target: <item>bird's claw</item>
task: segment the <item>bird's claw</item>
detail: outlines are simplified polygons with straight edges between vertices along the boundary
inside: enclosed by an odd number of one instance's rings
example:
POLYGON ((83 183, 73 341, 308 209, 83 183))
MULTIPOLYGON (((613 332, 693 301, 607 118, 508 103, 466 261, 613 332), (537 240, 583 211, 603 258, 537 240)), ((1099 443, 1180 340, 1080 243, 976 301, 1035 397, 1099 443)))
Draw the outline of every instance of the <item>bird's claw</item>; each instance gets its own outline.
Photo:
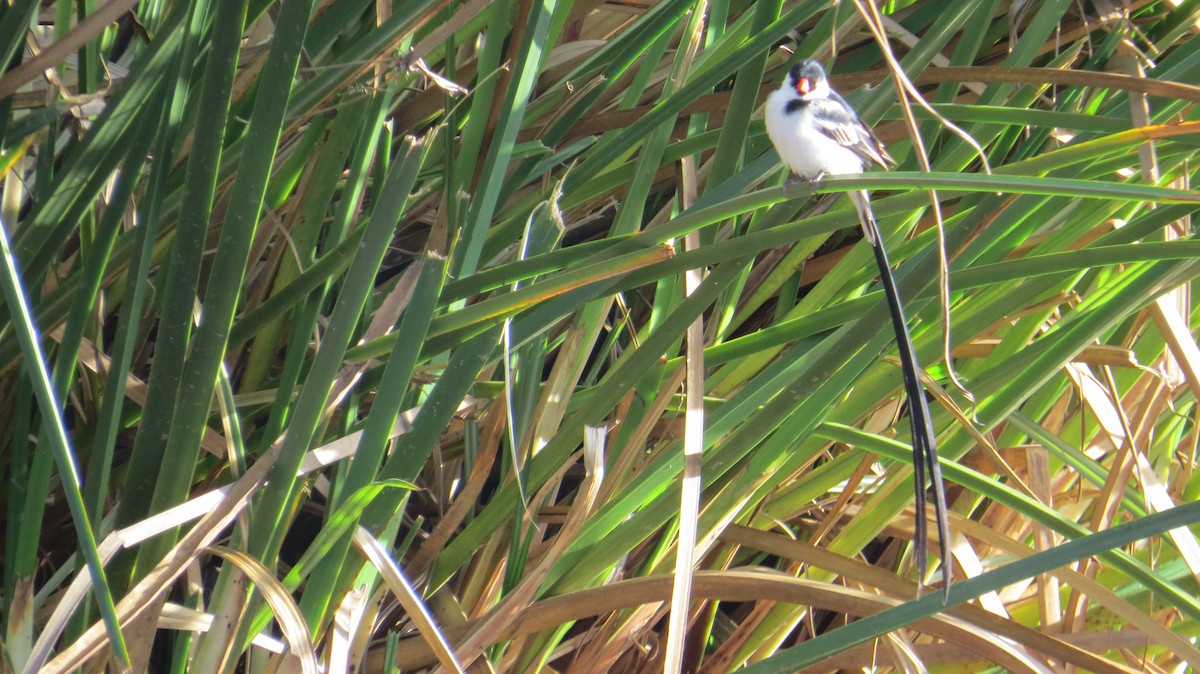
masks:
POLYGON ((821 183, 827 174, 822 172, 810 179, 797 175, 790 176, 784 183, 784 187, 790 187, 801 183, 805 184, 815 191, 819 190, 821 183))
POLYGON ((815 198, 820 191, 820 183, 826 174, 822 172, 813 178, 809 179, 802 176, 796 175, 791 176, 784 182, 783 187, 787 191, 799 185, 805 185, 811 193, 811 196, 815 198))

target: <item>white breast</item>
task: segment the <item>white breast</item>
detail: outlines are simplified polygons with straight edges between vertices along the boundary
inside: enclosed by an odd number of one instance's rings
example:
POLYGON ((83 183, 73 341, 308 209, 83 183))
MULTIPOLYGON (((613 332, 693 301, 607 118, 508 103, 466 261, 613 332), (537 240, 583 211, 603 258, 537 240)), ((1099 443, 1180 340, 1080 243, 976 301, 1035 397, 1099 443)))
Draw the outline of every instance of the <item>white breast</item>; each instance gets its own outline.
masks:
POLYGON ((768 134, 783 163, 799 176, 809 181, 822 174, 835 175, 862 173, 865 163, 858 155, 816 130, 816 125, 806 123, 812 109, 806 105, 788 113, 786 109, 788 101, 794 98, 787 90, 779 89, 770 94, 766 104, 765 119, 768 134))

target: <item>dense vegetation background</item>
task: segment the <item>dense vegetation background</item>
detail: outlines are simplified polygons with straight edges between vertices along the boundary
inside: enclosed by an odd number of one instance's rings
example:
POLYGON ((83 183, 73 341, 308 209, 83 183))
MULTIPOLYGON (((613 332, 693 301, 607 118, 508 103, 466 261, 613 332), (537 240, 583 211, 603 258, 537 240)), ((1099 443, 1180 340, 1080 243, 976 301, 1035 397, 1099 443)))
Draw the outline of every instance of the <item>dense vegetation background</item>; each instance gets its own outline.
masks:
POLYGON ((0 129, 4 250, 0 374, 3 671, 342 672, 354 671, 769 672, 841 669, 1174 672, 1200 666, 1197 426, 1200 362, 1190 288, 1200 269, 1188 215, 1197 208, 1200 56, 1197 1, 1086 2, 743 0, 250 0, 17 2, 0 5, 0 129), (899 371, 870 255, 841 190, 872 188, 922 361, 949 485, 956 581, 944 607, 936 559, 926 579, 914 572, 912 471, 899 371), (826 180, 824 201, 787 179, 764 134, 759 104, 795 58, 817 57, 900 162, 898 172, 826 180), (671 586, 678 549, 692 578, 689 613, 685 583, 671 586), (943 293, 939 249, 951 260, 943 293))

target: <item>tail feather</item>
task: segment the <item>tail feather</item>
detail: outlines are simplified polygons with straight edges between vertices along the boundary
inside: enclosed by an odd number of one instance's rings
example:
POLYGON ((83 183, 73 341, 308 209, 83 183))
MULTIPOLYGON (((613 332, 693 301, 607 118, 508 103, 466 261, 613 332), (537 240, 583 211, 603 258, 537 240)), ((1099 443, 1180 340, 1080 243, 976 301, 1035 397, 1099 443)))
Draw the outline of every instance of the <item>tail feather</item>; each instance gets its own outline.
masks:
POLYGON ((867 191, 858 191, 856 192, 849 192, 848 195, 858 214, 864 236, 869 244, 874 247, 878 247, 878 232, 867 191))
POLYGON ((952 579, 948 517, 944 484, 937 455, 936 440, 931 418, 931 413, 919 379, 920 368, 908 328, 902 304, 878 227, 874 218, 867 193, 862 191, 848 193, 859 214, 865 238, 872 246, 885 292, 900 357, 904 384, 909 405, 913 453, 915 500, 915 515, 914 532, 919 574, 925 577, 928 548, 927 517, 927 485, 933 487, 935 517, 937 526, 944 584, 944 593, 947 598, 952 579))

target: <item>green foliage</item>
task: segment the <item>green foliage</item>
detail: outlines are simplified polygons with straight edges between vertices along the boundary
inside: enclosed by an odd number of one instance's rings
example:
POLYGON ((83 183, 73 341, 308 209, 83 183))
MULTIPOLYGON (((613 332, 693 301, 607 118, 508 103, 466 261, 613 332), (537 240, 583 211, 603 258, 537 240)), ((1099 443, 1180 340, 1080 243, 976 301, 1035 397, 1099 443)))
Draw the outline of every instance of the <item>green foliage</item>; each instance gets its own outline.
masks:
POLYGON ((932 2, 879 3, 890 52, 865 29, 864 5, 806 0, 630 3, 424 0, 377 4, 359 0, 203 0, 186 3, 41 4, 37 54, 26 49, 34 4, 0 8, 0 53, 20 58, 1 79, 0 457, 3 474, 3 664, 15 671, 384 671, 459 668, 486 657, 495 671, 662 671, 659 655, 638 645, 666 641, 670 574, 682 525, 697 527, 696 570, 685 669, 708 672, 931 665, 1101 671, 1200 668, 1194 625, 1200 620, 1196 450, 1200 359, 1190 290, 1200 249, 1187 220, 1196 207, 1200 57, 1196 3, 1145 1, 1121 16, 1080 15, 1088 3, 932 2), (844 191, 871 188, 927 380, 949 488, 956 578, 948 607, 915 571, 907 425, 885 306, 844 191), (833 81, 888 143, 898 171, 827 179, 818 189, 789 184, 764 133, 759 105, 795 57, 829 61, 833 81), (679 523, 686 376, 704 379, 700 518, 679 523), (898 105, 889 53, 931 108, 898 105), (683 358, 687 326, 703 320, 704 364, 683 358), (683 272, 700 268, 704 280, 685 298, 683 272))

